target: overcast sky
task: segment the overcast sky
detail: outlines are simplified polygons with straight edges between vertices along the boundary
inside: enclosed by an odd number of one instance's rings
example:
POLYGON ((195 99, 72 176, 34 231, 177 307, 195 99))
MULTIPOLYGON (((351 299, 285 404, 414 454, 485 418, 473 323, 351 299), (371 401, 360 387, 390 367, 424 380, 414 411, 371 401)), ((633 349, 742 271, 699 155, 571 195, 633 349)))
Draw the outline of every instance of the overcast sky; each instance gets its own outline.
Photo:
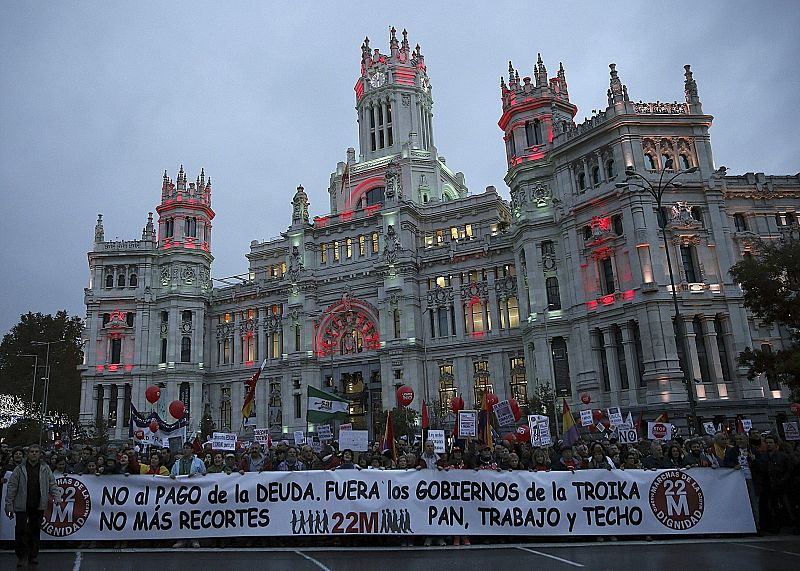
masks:
POLYGON ((433 85, 435 144, 452 169, 463 171, 472 193, 494 184, 506 198, 504 149, 497 121, 500 115, 499 79, 512 59, 521 75, 529 75, 540 51, 551 77, 563 61, 571 98, 579 109, 577 121, 606 106, 609 62, 615 62, 632 100, 683 100, 683 64, 692 64, 705 112, 715 116, 712 137, 715 161, 734 173, 796 174, 800 169, 800 147, 797 134, 800 94, 800 2, 705 1, 677 2, 421 2, 407 3, 197 2, 45 2, 4 0, 0 5, 0 182, 3 217, 0 227, 0 334, 5 333, 27 311, 53 312, 61 308, 83 317, 83 289, 88 283, 87 257, 97 213, 104 213, 106 239, 136 239, 160 198, 161 177, 166 168, 173 180, 182 162, 192 181, 204 166, 214 188, 213 276, 221 277, 245 272, 249 242, 279 235, 289 224, 294 188, 303 183, 310 197, 312 216, 326 213, 329 174, 357 141, 353 86, 359 74, 361 41, 368 34, 372 46, 388 52, 388 27, 407 28, 412 45, 420 43, 433 85))

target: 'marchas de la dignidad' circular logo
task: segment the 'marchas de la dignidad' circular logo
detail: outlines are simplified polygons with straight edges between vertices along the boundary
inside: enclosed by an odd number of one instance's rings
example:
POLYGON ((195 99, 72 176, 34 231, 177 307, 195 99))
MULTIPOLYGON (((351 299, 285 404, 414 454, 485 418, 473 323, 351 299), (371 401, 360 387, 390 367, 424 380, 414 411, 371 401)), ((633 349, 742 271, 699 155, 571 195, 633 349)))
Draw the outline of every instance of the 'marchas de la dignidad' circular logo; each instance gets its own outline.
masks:
POLYGON ((702 518, 704 511, 704 497, 703 492, 698 482, 684 471, 676 470, 667 470, 658 475, 651 485, 649 493, 649 503, 655 517, 666 527, 675 530, 687 530, 695 526, 702 518))
POLYGON ((91 507, 91 500, 89 490, 80 480, 67 476, 63 476, 56 479, 56 483, 63 491, 60 502, 55 502, 51 499, 45 512, 42 524, 42 530, 47 534, 53 537, 66 537, 75 533, 87 522, 91 507))

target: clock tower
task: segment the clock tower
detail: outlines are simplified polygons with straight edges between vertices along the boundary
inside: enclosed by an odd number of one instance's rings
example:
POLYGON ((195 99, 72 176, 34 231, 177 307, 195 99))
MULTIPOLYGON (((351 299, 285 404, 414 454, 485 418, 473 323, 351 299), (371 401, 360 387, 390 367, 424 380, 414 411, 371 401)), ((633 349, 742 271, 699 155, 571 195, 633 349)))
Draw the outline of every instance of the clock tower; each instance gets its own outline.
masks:
POLYGON ((390 52, 384 55, 377 49, 371 50, 367 37, 362 46, 361 74, 355 85, 356 107, 358 115, 360 155, 367 160, 399 153, 403 143, 408 142, 412 149, 433 150, 432 107, 431 86, 421 49, 418 44, 412 51, 409 44, 406 30, 402 31, 402 41, 398 40, 395 28, 390 29, 390 52))

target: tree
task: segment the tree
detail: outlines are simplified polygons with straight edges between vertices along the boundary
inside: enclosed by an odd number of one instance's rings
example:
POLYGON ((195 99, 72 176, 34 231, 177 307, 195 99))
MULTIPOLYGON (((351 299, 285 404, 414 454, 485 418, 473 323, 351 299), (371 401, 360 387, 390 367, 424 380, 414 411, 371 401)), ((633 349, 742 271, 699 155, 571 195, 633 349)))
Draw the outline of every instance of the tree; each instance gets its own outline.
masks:
MULTIPOLYGON (((83 359, 81 344, 83 321, 78 317, 70 317, 63 309, 54 315, 30 312, 21 316, 20 321, 3 338, 0 348, 0 385, 4 393, 19 396, 24 402, 29 402, 34 378, 34 364, 38 365, 35 374, 37 380, 34 402, 41 403, 44 391, 43 378, 47 375, 46 364, 47 346, 34 345, 34 342, 61 341, 49 345, 49 382, 48 409, 74 419, 78 417, 81 387, 79 366, 83 359), (33 358, 22 355, 38 355, 38 362, 33 358)), ((38 403, 34 408, 38 410, 38 403)))
POLYGON ((738 357, 739 364, 749 366, 748 376, 751 380, 758 374, 763 373, 784 383, 795 392, 800 389, 800 233, 793 231, 774 241, 760 241, 753 256, 747 257, 732 267, 729 274, 740 284, 744 294, 744 304, 757 317, 769 325, 776 324, 783 327, 790 334, 790 343, 779 350, 746 348, 738 357))
POLYGON ((530 414, 536 414, 546 416, 550 419, 550 427, 557 427, 555 415, 555 394, 553 389, 549 384, 543 383, 535 386, 532 397, 528 399, 528 407, 530 414))

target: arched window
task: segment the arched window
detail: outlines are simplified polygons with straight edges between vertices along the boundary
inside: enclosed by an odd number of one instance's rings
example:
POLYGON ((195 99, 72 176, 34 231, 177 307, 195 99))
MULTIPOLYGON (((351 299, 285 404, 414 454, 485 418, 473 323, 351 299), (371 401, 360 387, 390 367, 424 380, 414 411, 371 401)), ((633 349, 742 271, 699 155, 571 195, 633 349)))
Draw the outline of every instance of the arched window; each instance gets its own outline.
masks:
POLYGON ((165 237, 173 237, 174 235, 174 219, 172 218, 167 218, 165 221, 165 237))
POLYGON ((607 178, 612 179, 616 176, 615 164, 613 159, 611 159, 606 162, 606 168, 607 178))
POLYGON ((509 132, 508 137, 509 154, 511 157, 515 157, 517 153, 515 143, 513 130, 509 132))
POLYGON ((650 170, 656 170, 656 167, 654 159, 652 155, 648 153, 644 155, 645 165, 645 167, 650 170))
POLYGON ((594 166, 591 171, 592 175, 592 184, 595 185, 599 185, 600 183, 600 170, 599 166, 594 166))
POLYGON ((662 168, 667 170, 672 169, 672 162, 671 158, 668 154, 664 153, 662 153, 661 158, 662 168))
POLYGON ((542 144, 542 137, 541 124, 539 120, 535 120, 534 123, 534 132, 535 142, 537 145, 542 144))
POLYGON ((131 274, 129 278, 129 286, 133 287, 137 287, 138 285, 138 278, 136 274, 131 274))
POLYGON ((381 204, 385 201, 385 187, 378 187, 370 190, 366 193, 365 198, 365 206, 371 206, 381 204))
POLYGON ((114 284, 114 278, 113 274, 107 274, 105 281, 105 287, 108 288, 113 288, 114 284))
POLYGON ((582 190, 586 190, 587 186, 586 185, 586 177, 585 173, 580 173, 578 179, 579 189, 582 190))
POLYGON ((181 343, 181 362, 186 363, 191 362, 191 338, 187 336, 183 336, 181 343))
POLYGON ((491 376, 489 369, 489 364, 487 360, 473 362, 474 372, 473 380, 474 384, 474 397, 476 406, 479 407, 483 401, 485 394, 493 392, 493 388, 491 376))
POLYGON ((185 220, 185 236, 190 237, 196 237, 197 233, 197 218, 193 217, 187 217, 185 220))
POLYGON ((535 144, 535 138, 533 128, 533 124, 529 121, 525 121, 525 126, 526 144, 529 148, 535 144))
POLYGON ((561 309, 560 292, 559 285, 557 277, 550 277, 546 279, 546 291, 548 306, 548 310, 557 310, 561 309))
POLYGON ((686 170, 690 168, 690 164, 688 158, 685 154, 680 154, 679 157, 680 170, 686 170))
POLYGON ((124 287, 125 285, 125 275, 121 273, 121 274, 118 275, 117 282, 117 287, 124 287))
POLYGON ((450 404, 452 400, 457 394, 457 390, 454 383, 453 364, 439 365, 440 374, 439 379, 439 396, 441 415, 444 416, 450 412, 450 404))

